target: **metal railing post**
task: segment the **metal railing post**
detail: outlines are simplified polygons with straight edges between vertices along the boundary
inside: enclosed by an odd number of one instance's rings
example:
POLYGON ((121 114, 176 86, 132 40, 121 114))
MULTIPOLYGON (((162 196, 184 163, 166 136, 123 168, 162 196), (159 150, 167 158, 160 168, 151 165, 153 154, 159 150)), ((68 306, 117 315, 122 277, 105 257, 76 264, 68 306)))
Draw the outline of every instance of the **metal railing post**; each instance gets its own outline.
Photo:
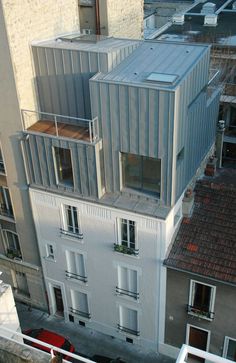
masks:
POLYGON ((57 138, 59 136, 58 133, 58 129, 56 116, 55 114, 54 117, 55 126, 56 134, 57 138))

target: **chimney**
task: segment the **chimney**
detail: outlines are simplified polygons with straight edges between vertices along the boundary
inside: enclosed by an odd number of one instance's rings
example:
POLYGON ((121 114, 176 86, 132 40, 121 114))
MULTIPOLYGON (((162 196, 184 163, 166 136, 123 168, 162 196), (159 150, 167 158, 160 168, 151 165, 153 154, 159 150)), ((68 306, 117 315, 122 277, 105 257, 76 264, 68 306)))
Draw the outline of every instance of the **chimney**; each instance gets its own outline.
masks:
POLYGON ((217 160, 218 159, 213 156, 211 156, 208 161, 206 165, 205 172, 203 173, 207 176, 213 176, 215 175, 217 160))
POLYGON ((216 142, 216 153, 217 163, 217 167, 221 168, 222 166, 222 153, 224 137, 225 125, 225 121, 223 120, 219 120, 217 125, 216 142))
POLYGON ((191 217, 192 211, 193 211, 194 199, 194 194, 192 190, 190 188, 186 190, 182 203, 182 212, 183 216, 188 218, 191 217))

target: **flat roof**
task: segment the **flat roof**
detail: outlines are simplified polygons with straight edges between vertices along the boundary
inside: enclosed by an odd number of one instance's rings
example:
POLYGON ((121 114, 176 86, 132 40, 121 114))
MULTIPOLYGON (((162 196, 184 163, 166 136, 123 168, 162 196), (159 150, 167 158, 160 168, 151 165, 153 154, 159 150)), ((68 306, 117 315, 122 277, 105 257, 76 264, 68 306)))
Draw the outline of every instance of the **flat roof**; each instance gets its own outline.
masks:
POLYGON ((84 35, 73 33, 75 34, 70 34, 61 36, 54 39, 42 41, 36 41, 32 42, 32 46, 51 48, 60 49, 65 49, 91 52, 104 53, 111 53, 119 49, 123 49, 129 46, 137 45, 141 42, 138 40, 117 38, 104 36, 88 35, 84 35))
POLYGON ((197 42, 211 44, 216 44, 225 45, 236 46, 236 13, 230 12, 221 12, 218 16, 218 22, 216 26, 204 26, 204 16, 195 16, 185 15, 185 19, 184 24, 180 25, 173 24, 160 34, 156 39, 160 40, 180 42, 197 42))
POLYGON ((149 88, 174 88, 189 70, 194 66, 196 62, 208 49, 208 45, 178 44, 165 42, 149 41, 145 41, 126 59, 108 74, 99 74, 94 76, 93 79, 115 82, 136 84, 142 86, 146 84, 149 88))

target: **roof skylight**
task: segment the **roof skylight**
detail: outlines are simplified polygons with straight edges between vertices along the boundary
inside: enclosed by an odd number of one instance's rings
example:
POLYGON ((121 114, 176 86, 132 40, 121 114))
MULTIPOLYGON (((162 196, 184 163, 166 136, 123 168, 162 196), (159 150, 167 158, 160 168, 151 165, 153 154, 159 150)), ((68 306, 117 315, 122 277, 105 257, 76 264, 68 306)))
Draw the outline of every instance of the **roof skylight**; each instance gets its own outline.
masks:
POLYGON ((173 74, 169 74, 153 72, 151 73, 150 73, 146 79, 147 81, 154 82, 165 83, 169 84, 173 84, 176 80, 178 77, 177 75, 173 74))

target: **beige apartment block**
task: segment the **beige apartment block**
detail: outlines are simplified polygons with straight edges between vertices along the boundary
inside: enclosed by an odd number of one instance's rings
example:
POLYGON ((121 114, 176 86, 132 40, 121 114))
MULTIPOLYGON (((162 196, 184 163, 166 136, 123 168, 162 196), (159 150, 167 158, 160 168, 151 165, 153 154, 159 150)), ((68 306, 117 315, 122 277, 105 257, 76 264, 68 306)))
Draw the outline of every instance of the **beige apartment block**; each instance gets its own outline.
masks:
POLYGON ((1 110, 0 119, 1 164, 0 203, 0 266, 4 274, 4 280, 13 286, 15 297, 31 305, 47 308, 45 291, 39 257, 36 237, 29 199, 26 179, 21 151, 22 126, 21 115, 21 108, 37 109, 30 43, 34 40, 49 38, 69 32, 79 31, 79 11, 77 0, 49 0, 45 1, 25 0, 18 1, 12 0, 1 0, 0 5, 0 106, 1 110))

